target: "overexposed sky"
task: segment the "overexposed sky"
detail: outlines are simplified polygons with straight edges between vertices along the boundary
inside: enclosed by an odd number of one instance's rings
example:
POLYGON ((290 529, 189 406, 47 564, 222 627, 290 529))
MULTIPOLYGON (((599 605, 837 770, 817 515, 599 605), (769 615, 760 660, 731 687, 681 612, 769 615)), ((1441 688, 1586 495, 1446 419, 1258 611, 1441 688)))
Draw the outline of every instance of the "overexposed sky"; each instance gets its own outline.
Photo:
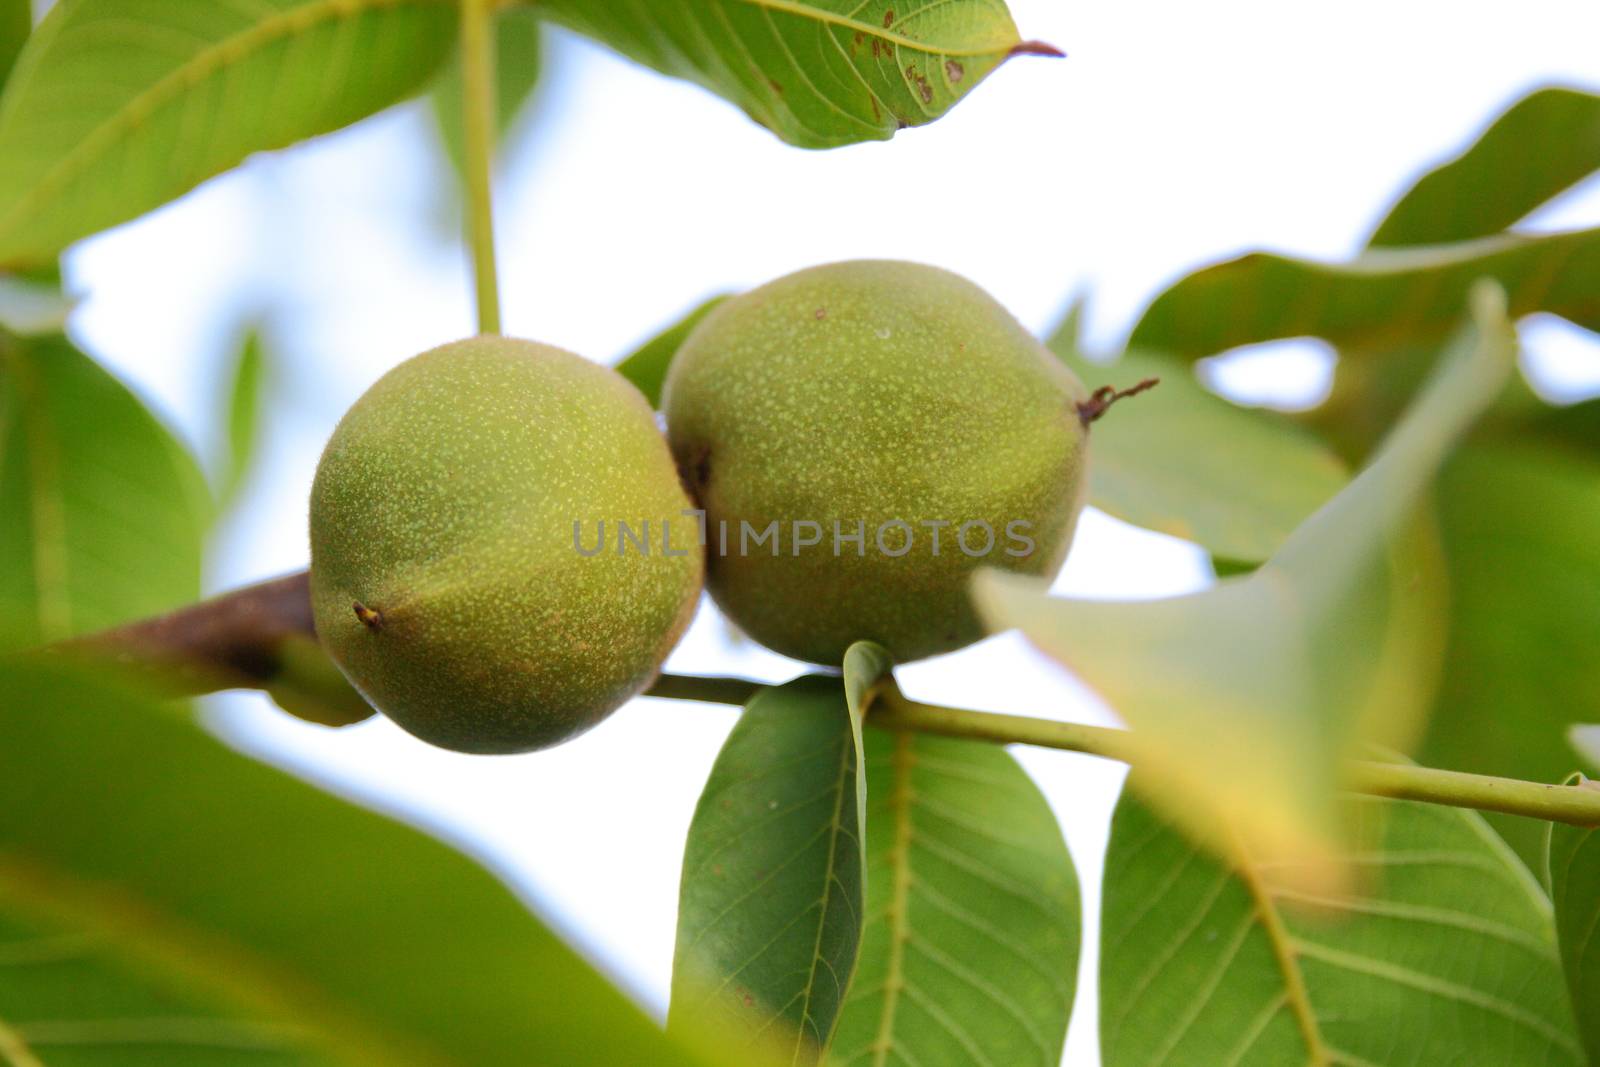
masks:
MULTIPOLYGON (((812 263, 866 256, 930 261, 973 277, 1038 331, 1050 325, 1073 292, 1091 294, 1090 339, 1109 349, 1159 287, 1193 267, 1255 246, 1327 257, 1353 253, 1386 204, 1421 168, 1456 149, 1507 102, 1544 83, 1600 88, 1600 7, 1591 0, 1528 0, 1516 6, 1377 0, 1289 5, 1277 0, 1145 0, 1099 4, 1011 0, 1022 33, 1060 45, 1070 58, 1009 63, 941 122, 882 143, 813 154, 789 148, 704 91, 648 73, 568 34, 553 34, 549 79, 502 168, 499 223, 507 329, 609 362, 710 293, 751 286, 812 263)), ((342 412, 376 377, 409 355, 473 331, 469 285, 425 111, 411 106, 287 152, 260 157, 157 214, 81 245, 69 258, 69 283, 85 298, 71 325, 78 339, 141 392, 201 452, 217 439, 222 369, 246 320, 264 321, 275 359, 273 413, 246 499, 225 525, 209 574, 216 589, 304 566, 306 496, 321 444, 342 412)), ((465 757, 430 749, 380 721, 336 732, 297 723, 252 697, 218 699, 217 723, 244 748, 456 837, 493 862, 654 1011, 665 1010, 679 861, 693 802, 735 713, 708 705, 639 700, 572 745, 520 758, 465 757)), ((1011 635, 902 672, 907 690, 975 707, 1107 722, 1104 708, 1011 635)), ((1193 589, 1207 579, 1192 548, 1090 513, 1058 589, 1087 595, 1147 596, 1193 589)), ((1096 880, 1119 769, 1067 753, 1018 751, 1062 816, 1090 903, 1081 988, 1092 990, 1096 880)), ((1295 403, 1315 396, 1328 360, 1303 346, 1231 359, 1219 374, 1226 387, 1260 402, 1295 403)), ((783 679, 799 669, 782 658, 731 642, 708 607, 669 666, 783 679)), ((1545 385, 1568 394, 1600 388, 1596 345, 1556 322, 1537 321, 1527 335, 1545 385)), ((1600 190, 1592 184, 1539 215, 1542 228, 1600 223, 1600 190)), ((1092 994, 1080 1000, 1065 1063, 1096 1064, 1092 994)))

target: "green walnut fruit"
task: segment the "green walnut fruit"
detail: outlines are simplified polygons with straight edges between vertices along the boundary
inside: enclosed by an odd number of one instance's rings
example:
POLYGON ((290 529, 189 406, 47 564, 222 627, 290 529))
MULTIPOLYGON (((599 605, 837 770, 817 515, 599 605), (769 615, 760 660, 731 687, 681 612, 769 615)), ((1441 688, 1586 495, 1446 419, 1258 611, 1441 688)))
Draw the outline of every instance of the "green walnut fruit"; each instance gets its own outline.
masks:
POLYGON ((704 559, 684 510, 692 507, 644 396, 613 371, 551 346, 482 336, 423 353, 389 372, 356 403, 337 427, 320 462, 311 495, 311 590, 317 635, 355 687, 402 728, 435 745, 466 752, 509 753, 550 746, 591 727, 650 683, 694 612, 704 559))
POLYGON ((694 330, 675 357, 664 388, 669 442, 686 482, 704 509, 710 590, 728 617, 758 641, 791 657, 836 666, 852 641, 871 638, 905 661, 954 650, 984 636, 967 587, 980 566, 1048 577, 1060 569, 1084 500, 1086 451, 1095 402, 1079 380, 985 291, 947 271, 905 262, 859 261, 805 269, 723 303, 694 330))

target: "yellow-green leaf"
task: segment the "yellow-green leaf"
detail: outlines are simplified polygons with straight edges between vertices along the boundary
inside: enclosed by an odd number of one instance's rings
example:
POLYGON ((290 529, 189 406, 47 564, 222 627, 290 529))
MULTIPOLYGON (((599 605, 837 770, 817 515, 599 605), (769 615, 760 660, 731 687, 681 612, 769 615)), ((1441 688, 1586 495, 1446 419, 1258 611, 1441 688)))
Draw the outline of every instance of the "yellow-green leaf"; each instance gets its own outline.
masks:
POLYGON ((261 150, 278 148, 347 125, 413 94, 432 78, 453 46, 458 12, 451 0, 182 0, 77 0, 56 5, 29 39, 0 98, 0 265, 28 265, 47 261, 68 244, 157 207, 261 150))
POLYGON ((1409 744, 1432 691, 1443 642, 1437 627, 1443 578, 1421 506, 1439 466, 1475 417, 1496 397, 1513 369, 1515 341, 1499 291, 1489 284, 1474 291, 1473 321, 1443 360, 1439 372, 1369 467, 1309 520, 1258 570, 1192 595, 1136 603, 1052 599, 1034 582, 985 571, 975 586, 979 606, 994 630, 1015 626, 1099 691, 1131 726, 1130 745, 1154 804, 1214 849, 1296 864, 1305 885, 1335 885, 1344 877, 1334 805, 1340 761, 1362 740, 1409 744))
POLYGON ((541 0, 540 7, 548 16, 658 71, 696 83, 728 99, 787 142, 812 149, 890 138, 900 128, 921 125, 939 118, 1004 61, 1020 53, 1056 54, 1054 49, 1022 40, 1003 0, 639 0, 627 4, 597 3, 592 0, 541 0))

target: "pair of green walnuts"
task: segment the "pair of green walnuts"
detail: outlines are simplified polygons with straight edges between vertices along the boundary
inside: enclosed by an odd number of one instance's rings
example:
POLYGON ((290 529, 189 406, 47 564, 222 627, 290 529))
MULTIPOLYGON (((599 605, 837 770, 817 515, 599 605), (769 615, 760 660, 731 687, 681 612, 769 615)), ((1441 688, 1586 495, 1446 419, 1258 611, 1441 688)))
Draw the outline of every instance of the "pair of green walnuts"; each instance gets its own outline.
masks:
POLYGON ((944 270, 901 262, 859 261, 807 269, 725 302, 699 324, 674 357, 663 393, 666 440, 646 399, 615 371, 550 346, 486 335, 422 353, 388 373, 355 404, 332 435, 317 472, 310 502, 313 608, 320 639, 357 690, 402 727, 432 744, 469 753, 512 753, 554 745, 592 726, 649 685, 693 616, 704 578, 725 614, 760 643, 794 658, 835 666, 853 640, 877 640, 901 662, 954 650, 982 637, 967 582, 980 565, 1047 577, 1059 570, 1083 503, 1087 438, 1095 402, 1080 381, 982 289, 944 270))

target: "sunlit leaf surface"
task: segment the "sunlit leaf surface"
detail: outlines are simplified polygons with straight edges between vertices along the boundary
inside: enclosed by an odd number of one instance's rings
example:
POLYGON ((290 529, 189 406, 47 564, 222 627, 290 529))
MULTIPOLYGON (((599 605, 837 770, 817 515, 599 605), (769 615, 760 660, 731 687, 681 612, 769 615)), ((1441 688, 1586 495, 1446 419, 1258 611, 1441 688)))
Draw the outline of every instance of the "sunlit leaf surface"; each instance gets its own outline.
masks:
POLYGON ((1113 820, 1106 870, 1101 957, 1101 1032, 1105 1067, 1244 1067, 1484 1064, 1579 1067, 1584 1063, 1563 987, 1546 898, 1531 875, 1475 813, 1421 804, 1352 797, 1345 804, 1356 848, 1344 857, 1359 876, 1346 892, 1310 894, 1279 881, 1280 870, 1240 854, 1226 865, 1199 851, 1130 793, 1124 795, 1113 820))
POLYGON ((258 151, 281 147, 352 123, 416 92, 436 73, 453 45, 458 11, 449 0, 183 0, 80 0, 56 4, 27 43, 0 100, 0 265, 41 263, 73 241, 153 209, 258 151))
POLYGON ((730 100, 786 141, 807 148, 823 148, 891 137, 900 128, 928 123, 940 117, 1010 56, 1042 49, 1022 40, 1003 0, 642 0, 621 4, 576 0, 542 0, 540 7, 553 18, 659 71, 692 81, 730 100))

